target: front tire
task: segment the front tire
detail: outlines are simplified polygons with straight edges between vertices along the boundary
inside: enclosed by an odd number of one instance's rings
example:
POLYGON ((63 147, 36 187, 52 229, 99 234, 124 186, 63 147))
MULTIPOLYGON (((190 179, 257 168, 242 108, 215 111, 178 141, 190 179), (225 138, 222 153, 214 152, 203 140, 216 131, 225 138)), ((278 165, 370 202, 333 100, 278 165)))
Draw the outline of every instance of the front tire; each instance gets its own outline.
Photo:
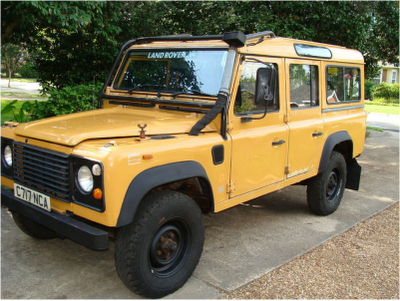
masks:
POLYGON ((333 151, 330 157, 326 170, 319 174, 309 181, 307 189, 307 198, 309 209, 314 213, 321 216, 325 216, 334 212, 338 207, 341 201, 344 191, 346 183, 346 177, 347 173, 345 160, 342 154, 335 151, 333 151))
POLYGON ((160 298, 172 293, 184 285, 192 274, 198 263, 202 252, 204 241, 204 225, 200 209, 192 199, 182 193, 171 191, 159 191, 146 196, 139 207, 132 224, 122 227, 118 232, 115 250, 115 263, 118 274, 124 284, 135 293, 150 298, 160 298))
POLYGON ((34 238, 46 240, 44 239, 52 239, 57 237, 56 233, 50 229, 20 214, 12 211, 12 215, 15 222, 20 229, 21 230, 25 233, 34 238))

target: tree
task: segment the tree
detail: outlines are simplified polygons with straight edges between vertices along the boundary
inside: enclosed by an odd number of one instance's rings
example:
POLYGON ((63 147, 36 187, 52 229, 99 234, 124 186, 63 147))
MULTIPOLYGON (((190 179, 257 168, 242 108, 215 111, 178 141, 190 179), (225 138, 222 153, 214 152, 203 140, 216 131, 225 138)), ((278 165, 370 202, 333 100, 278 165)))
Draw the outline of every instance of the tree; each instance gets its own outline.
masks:
POLYGON ((20 67, 21 67, 24 62, 22 59, 23 59, 23 54, 22 47, 12 44, 3 44, 1 47, 1 61, 2 67, 6 72, 8 75, 8 87, 11 87, 11 79, 14 72, 20 67))
POLYGON ((227 31, 241 30, 247 34, 271 29, 276 35, 339 45, 360 50, 364 54, 366 65, 366 77, 373 77, 379 61, 398 64, 399 46, 399 3, 395 1, 129 1, 125 2, 115 1, 1 1, 2 43, 15 43, 26 42, 27 49, 41 51, 36 67, 40 75, 39 80, 59 87, 104 79, 121 45, 129 39, 145 36, 164 35, 187 33, 196 35, 209 34, 221 34, 227 31))
POLYGON ((2 1, 2 44, 6 41, 17 42, 24 42, 28 49, 33 49, 39 52, 35 67, 39 73, 38 80, 44 84, 48 83, 59 88, 65 86, 91 82, 96 78, 103 80, 118 50, 118 34, 122 31, 118 23, 123 21, 120 17, 124 2, 89 1, 85 2, 77 1, 66 2, 62 1, 24 1, 18 2, 2 1))

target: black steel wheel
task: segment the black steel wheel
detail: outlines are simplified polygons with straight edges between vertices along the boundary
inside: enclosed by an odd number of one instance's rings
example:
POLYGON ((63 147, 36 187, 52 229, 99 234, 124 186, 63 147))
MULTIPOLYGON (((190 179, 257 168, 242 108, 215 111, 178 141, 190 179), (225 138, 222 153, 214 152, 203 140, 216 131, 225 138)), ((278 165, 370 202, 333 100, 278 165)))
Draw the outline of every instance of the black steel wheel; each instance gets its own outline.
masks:
POLYGON ((119 229, 116 242, 115 259, 116 268, 119 276, 126 286, 137 294, 150 298, 161 298, 177 290, 189 279, 197 265, 203 248, 204 238, 204 225, 200 209, 196 203, 186 195, 172 191, 158 191, 147 196, 142 202, 138 209, 133 223, 119 229))
POLYGON ((342 154, 335 151, 333 151, 330 157, 326 170, 316 176, 308 182, 307 193, 307 198, 309 209, 315 214, 323 216, 333 213, 339 206, 343 195, 346 183, 346 177, 347 173, 345 160, 342 154))

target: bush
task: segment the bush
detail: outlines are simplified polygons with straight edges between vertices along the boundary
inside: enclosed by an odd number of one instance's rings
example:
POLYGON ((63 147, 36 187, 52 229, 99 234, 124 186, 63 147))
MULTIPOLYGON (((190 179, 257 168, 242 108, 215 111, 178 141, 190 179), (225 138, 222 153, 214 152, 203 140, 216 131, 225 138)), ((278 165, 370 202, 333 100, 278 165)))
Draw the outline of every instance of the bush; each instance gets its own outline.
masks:
POLYGON ((388 84, 384 82, 372 88, 372 97, 373 101, 385 103, 399 103, 399 85, 398 83, 392 84, 388 84))
POLYGON ((46 93, 50 95, 49 99, 46 101, 35 101, 35 108, 32 114, 34 119, 39 119, 49 117, 62 115, 95 109, 97 105, 97 101, 102 87, 101 83, 95 85, 91 84, 87 85, 67 86, 59 90, 55 88, 48 88, 46 93))
POLYGON ((374 82, 369 80, 367 80, 364 85, 365 89, 365 99, 371 99, 372 97, 371 92, 372 94, 372 90, 374 86, 374 82))

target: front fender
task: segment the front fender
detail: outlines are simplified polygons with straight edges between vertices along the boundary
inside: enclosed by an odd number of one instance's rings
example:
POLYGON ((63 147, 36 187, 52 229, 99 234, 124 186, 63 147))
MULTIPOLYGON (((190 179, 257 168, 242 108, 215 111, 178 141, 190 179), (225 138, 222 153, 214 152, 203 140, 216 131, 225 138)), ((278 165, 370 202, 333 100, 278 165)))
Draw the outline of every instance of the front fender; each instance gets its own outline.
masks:
POLYGON ((151 168, 142 172, 134 178, 130 184, 125 196, 116 227, 120 227, 129 224, 133 221, 136 211, 141 201, 145 196, 148 193, 153 189, 162 185, 177 181, 195 177, 199 177, 205 179, 209 183, 208 177, 204 169, 200 163, 193 161, 186 161, 182 162, 177 162, 151 168))

